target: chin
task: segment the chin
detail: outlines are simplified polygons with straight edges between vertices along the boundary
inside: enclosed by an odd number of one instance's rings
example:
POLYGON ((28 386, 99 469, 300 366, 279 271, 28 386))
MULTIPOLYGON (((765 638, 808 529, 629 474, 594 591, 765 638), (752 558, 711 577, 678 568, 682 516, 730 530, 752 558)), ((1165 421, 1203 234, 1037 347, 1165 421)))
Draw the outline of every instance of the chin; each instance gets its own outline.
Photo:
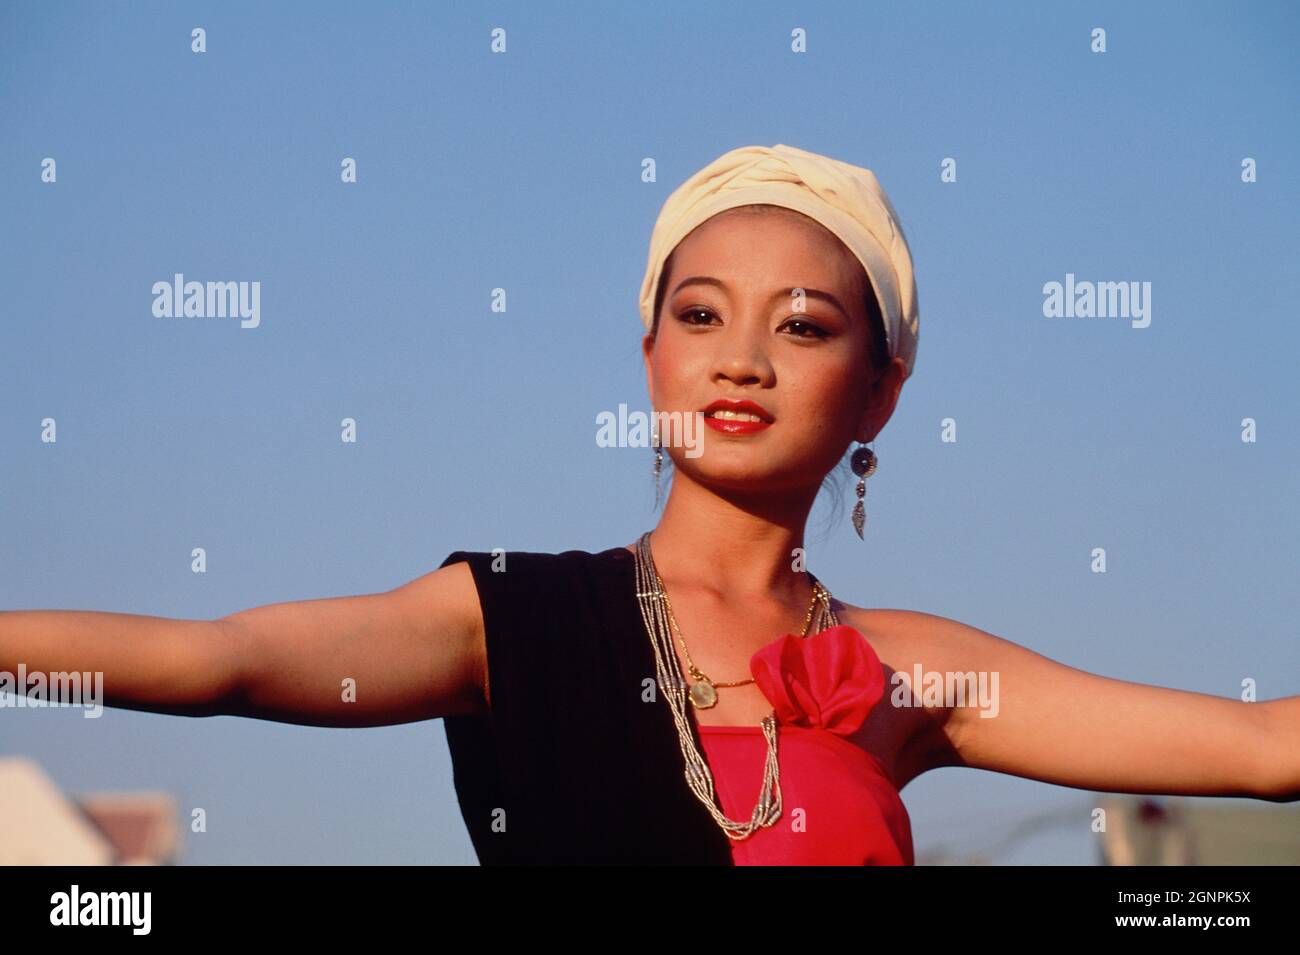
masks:
POLYGON ((689 479, 705 487, 718 490, 753 493, 780 493, 805 486, 808 482, 806 477, 773 471, 769 468, 735 462, 734 466, 711 466, 695 467, 684 473, 689 479))

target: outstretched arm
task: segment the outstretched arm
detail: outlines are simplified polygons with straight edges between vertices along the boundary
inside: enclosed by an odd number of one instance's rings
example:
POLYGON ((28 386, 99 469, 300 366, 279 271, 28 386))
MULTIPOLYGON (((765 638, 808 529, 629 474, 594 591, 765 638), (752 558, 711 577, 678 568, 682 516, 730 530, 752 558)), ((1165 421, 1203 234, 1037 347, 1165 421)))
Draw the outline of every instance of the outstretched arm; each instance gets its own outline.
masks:
POLYGON ((484 711, 482 617, 469 565, 457 562, 387 592, 273 604, 249 609, 215 620, 191 620, 98 611, 25 610, 0 612, 0 671, 14 673, 22 663, 28 672, 102 672, 104 706, 187 716, 235 715, 309 725, 353 727, 382 725, 484 711))
POLYGON ((997 714, 986 718, 975 706, 955 707, 945 727, 953 751, 943 765, 960 764, 1077 788, 1111 792, 1250 797, 1279 802, 1300 800, 1300 696, 1255 703, 1102 677, 1065 665, 979 629, 936 615, 908 612, 932 661, 924 664, 927 669, 997 673, 997 714))
POLYGON ((227 629, 239 660, 231 690, 222 698, 221 711, 234 715, 320 726, 358 727, 392 724, 485 711, 482 614, 469 564, 460 561, 434 571, 385 593, 274 604, 235 613, 216 622, 227 629))

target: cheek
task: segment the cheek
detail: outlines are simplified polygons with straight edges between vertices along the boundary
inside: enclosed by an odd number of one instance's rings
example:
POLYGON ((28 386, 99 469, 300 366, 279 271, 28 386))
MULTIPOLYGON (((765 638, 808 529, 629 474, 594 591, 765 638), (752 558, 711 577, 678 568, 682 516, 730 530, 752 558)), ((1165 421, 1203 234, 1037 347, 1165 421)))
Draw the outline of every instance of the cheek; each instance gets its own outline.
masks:
POLYGON ((856 417, 861 408, 851 399, 861 385, 852 365, 847 362, 821 360, 815 362, 791 362, 785 370, 784 381, 787 399, 782 403, 797 407, 799 414, 820 422, 828 429, 839 429, 856 417))
POLYGON ((679 396, 684 396, 692 383, 697 383, 704 372, 704 361, 697 353, 693 355, 690 349, 682 348, 680 344, 669 339, 660 341, 656 346, 654 356, 653 379, 658 403, 665 406, 672 404, 679 396))

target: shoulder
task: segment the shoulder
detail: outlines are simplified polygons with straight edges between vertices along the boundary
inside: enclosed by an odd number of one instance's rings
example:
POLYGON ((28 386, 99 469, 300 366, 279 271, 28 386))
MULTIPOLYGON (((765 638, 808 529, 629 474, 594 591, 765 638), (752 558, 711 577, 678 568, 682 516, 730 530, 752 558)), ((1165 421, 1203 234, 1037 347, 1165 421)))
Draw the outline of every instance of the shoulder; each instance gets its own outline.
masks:
POLYGON ((893 755, 888 761, 897 788, 930 769, 960 764, 951 736, 960 720, 960 708, 945 696, 922 691, 934 674, 972 670, 979 658, 980 631, 952 619, 918 611, 858 607, 836 600, 835 609, 840 621, 861 632, 881 662, 885 685, 878 716, 880 740, 875 748, 893 755))
POLYGON ((875 645, 878 652, 886 651, 906 657, 925 656, 935 663, 941 658, 956 664, 964 661, 968 666, 977 660, 990 640, 999 639, 977 628, 953 619, 921 611, 897 609, 862 608, 836 600, 836 609, 843 621, 855 627, 875 645))
POLYGON ((564 643, 582 639, 585 631, 574 623, 590 617, 592 600, 615 589, 614 585, 635 557, 622 546, 595 553, 583 550, 533 551, 498 547, 487 550, 459 550, 451 552, 428 579, 442 581, 443 593, 454 591, 461 614, 469 623, 468 645, 485 709, 492 710, 492 688, 511 689, 515 698, 521 698, 518 682, 539 685, 546 683, 533 678, 571 656, 567 651, 585 648, 564 643))
POLYGON ((1029 666, 1061 666, 1028 647, 961 621, 926 612, 894 609, 868 609, 845 605, 839 615, 867 636, 882 654, 889 653, 893 659, 911 664, 922 663, 924 669, 954 673, 975 671, 1024 669, 1029 666))
POLYGON ((843 621, 852 625, 867 637, 884 663, 909 673, 919 665, 923 671, 950 674, 964 674, 974 671, 1008 670, 1024 666, 1026 661, 1052 662, 1029 648, 969 624, 939 615, 913 610, 860 608, 845 604, 838 612, 843 621))
POLYGON ((455 550, 445 558, 440 566, 446 566, 453 563, 466 562, 472 565, 489 565, 489 569, 499 573, 507 571, 512 562, 534 566, 572 566, 610 560, 633 559, 633 553, 620 545, 597 553, 574 548, 556 551, 537 551, 496 547, 486 550, 455 550))
MULTIPOLYGON (((614 564, 618 557, 610 551, 595 553, 574 549, 552 552, 518 550, 499 547, 488 550, 471 551, 465 550, 454 551, 445 558, 440 569, 459 563, 467 564, 466 579, 472 580, 483 602, 518 599, 530 594, 540 595, 555 591, 614 564)), ((619 547, 618 553, 630 561, 633 556, 619 547)))
POLYGON ((913 682, 916 674, 964 672, 980 668, 981 662, 989 658, 989 641, 997 639, 983 631, 953 619, 919 611, 895 609, 861 608, 836 600, 836 610, 840 620, 858 630, 872 646, 884 669, 888 686, 896 686, 901 682, 913 682))
POLYGON ((876 650, 891 686, 906 681, 912 693, 900 692, 901 707, 917 707, 934 721, 932 730, 923 730, 918 739, 917 773, 941 766, 967 764, 960 754, 972 752, 972 740, 987 732, 992 721, 981 717, 999 713, 999 693, 1013 687, 1022 687, 1021 699, 1034 699, 1046 692, 1050 695, 1079 673, 1026 647, 965 623, 938 615, 916 611, 863 609, 847 605, 839 616, 862 632, 876 650))

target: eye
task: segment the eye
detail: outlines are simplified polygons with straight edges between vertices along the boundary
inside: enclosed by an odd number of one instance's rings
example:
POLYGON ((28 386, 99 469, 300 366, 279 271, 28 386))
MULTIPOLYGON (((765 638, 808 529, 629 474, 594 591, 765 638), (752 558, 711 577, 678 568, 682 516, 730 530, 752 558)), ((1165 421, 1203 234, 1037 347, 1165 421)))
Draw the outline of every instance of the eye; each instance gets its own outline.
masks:
POLYGON ((798 328, 791 333, 796 337, 815 339, 823 339, 829 336, 829 332, 805 320, 799 319, 791 319, 782 325, 781 328, 798 328))
POLYGON ((702 307, 692 307, 678 314, 678 319, 684 323, 690 325, 700 325, 707 324, 709 319, 716 317, 714 313, 709 309, 702 307), (695 316, 706 316, 706 321, 702 322, 693 320, 695 316))

